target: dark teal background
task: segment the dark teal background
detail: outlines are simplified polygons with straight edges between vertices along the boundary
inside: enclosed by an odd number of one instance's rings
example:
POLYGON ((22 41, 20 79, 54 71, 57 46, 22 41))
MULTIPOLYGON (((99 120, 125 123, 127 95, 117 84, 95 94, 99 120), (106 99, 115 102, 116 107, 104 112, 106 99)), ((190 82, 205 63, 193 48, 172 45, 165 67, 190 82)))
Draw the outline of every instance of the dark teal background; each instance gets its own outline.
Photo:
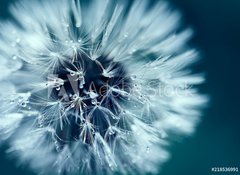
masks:
MULTIPOLYGON (((201 91, 210 95, 211 99, 208 107, 205 111, 202 120, 193 136, 174 142, 170 148, 172 155, 171 159, 163 165, 161 175, 205 175, 218 174, 225 175, 238 173, 215 173, 211 172, 211 167, 216 167, 227 166, 240 168, 240 95, 240 19, 240 0, 171 0, 174 5, 182 12, 186 23, 190 25, 195 31, 195 35, 191 42, 202 52, 202 60, 196 70, 207 72, 207 82, 200 87, 201 91)), ((34 175, 27 167, 17 167, 14 159, 8 159, 4 151, 6 149, 3 145, 0 150, 0 175, 34 175)), ((6 9, 11 0, 0 0, 0 17, 4 19, 9 17, 6 9)))

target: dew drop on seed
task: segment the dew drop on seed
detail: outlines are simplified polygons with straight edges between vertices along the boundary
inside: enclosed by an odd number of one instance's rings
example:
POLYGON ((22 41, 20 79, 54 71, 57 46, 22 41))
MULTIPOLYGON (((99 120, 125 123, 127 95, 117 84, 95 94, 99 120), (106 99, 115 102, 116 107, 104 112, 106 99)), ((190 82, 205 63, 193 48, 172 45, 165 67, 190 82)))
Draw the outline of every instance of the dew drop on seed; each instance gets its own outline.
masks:
POLYGON ((81 24, 80 23, 76 23, 75 27, 76 25, 76 28, 80 28, 81 24))
POLYGON ((109 135, 111 135, 115 134, 115 131, 111 129, 109 131, 109 135))
POLYGON ((20 42, 20 38, 17 38, 16 41, 16 43, 19 43, 20 42))
POLYGON ((56 139, 54 142, 54 143, 56 151, 59 152, 60 151, 60 147, 58 142, 57 141, 56 139))
POLYGON ((96 99, 92 99, 91 102, 94 106, 95 105, 97 104, 97 100, 96 99))
POLYGON ((72 97, 73 100, 76 100, 78 96, 77 94, 74 94, 72 97))
POLYGON ((150 147, 148 145, 146 148, 146 152, 149 153, 150 149, 150 147))
POLYGON ((75 104, 73 102, 70 107, 73 108, 75 107, 75 104))
POLYGON ((94 98, 98 97, 98 94, 93 92, 90 92, 89 94, 90 98, 94 99, 94 98))
POLYGON ((84 86, 82 85, 84 84, 82 80, 79 85, 79 87, 81 90, 84 86))
POLYGON ((72 76, 75 76, 75 72, 70 72, 71 77, 72 76))
POLYGON ((134 80, 137 78, 136 74, 135 76, 134 74, 131 78, 134 80))
POLYGON ((60 86, 57 86, 56 89, 58 91, 61 89, 60 86))
POLYGON ((23 107, 26 107, 27 105, 27 103, 26 102, 22 102, 20 105, 23 107))

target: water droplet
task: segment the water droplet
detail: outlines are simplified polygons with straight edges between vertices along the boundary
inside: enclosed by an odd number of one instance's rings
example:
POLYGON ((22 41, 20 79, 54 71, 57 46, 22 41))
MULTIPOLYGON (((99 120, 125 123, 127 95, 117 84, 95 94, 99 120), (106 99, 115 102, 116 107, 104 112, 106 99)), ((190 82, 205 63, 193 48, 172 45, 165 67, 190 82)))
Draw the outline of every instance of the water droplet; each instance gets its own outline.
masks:
POLYGON ((83 116, 84 112, 82 110, 80 113, 80 116, 83 116))
POLYGON ((134 80, 137 78, 136 74, 135 76, 134 74, 131 78, 134 80))
POLYGON ((150 147, 148 145, 146 148, 146 152, 149 153, 150 149, 150 147))
POLYGON ((96 99, 92 99, 91 102, 94 106, 95 105, 97 104, 97 100, 96 99))
POLYGON ((94 98, 98 97, 98 94, 91 91, 90 93, 89 91, 89 94, 90 98, 94 99, 94 98))
POLYGON ((11 104, 15 103, 15 100, 11 99, 10 101, 10 105, 11 104))
POLYGON ((80 22, 77 22, 75 26, 77 27, 75 28, 80 28, 81 24, 80 22))
POLYGON ((115 134, 115 132, 111 127, 109 130, 109 135, 111 135, 115 134))
POLYGON ((15 55, 11 58, 14 60, 18 59, 17 58, 17 56, 15 55))
POLYGON ((73 100, 76 100, 78 97, 77 93, 76 95, 75 93, 72 97, 73 100))
POLYGON ((41 128, 43 127, 43 122, 41 118, 39 118, 38 121, 38 127, 41 128))
POLYGON ((83 87, 84 82, 82 81, 80 81, 79 88, 82 89, 83 87))
POLYGON ((20 38, 17 38, 16 41, 16 43, 19 43, 21 41, 20 38))
POLYGON ((76 52, 77 51, 77 47, 74 45, 73 44, 72 49, 76 52))
POLYGON ((59 87, 58 85, 55 89, 58 91, 61 89, 60 85, 59 87))
POLYGON ((71 70, 70 74, 71 76, 75 76, 75 72, 72 72, 71 70))
POLYGON ((70 107, 73 108, 75 107, 75 104, 73 102, 70 107))
POLYGON ((58 141, 56 140, 55 139, 54 143, 56 151, 59 152, 60 151, 60 147, 58 141))
POLYGON ((22 102, 20 105, 23 107, 26 107, 27 105, 27 103, 26 102, 22 102))

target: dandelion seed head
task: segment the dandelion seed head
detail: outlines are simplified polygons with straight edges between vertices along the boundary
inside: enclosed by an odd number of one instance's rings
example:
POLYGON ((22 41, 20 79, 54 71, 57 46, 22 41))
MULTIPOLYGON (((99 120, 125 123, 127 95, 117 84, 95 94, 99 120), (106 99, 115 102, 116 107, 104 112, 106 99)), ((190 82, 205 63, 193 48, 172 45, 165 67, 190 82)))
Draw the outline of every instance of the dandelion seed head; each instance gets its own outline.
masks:
POLYGON ((54 0, 32 1, 22 0, 11 6, 10 10, 15 20, 1 23, 0 31, 0 95, 1 99, 0 106, 0 141, 8 142, 10 146, 7 152, 18 157, 21 163, 26 163, 40 174, 134 174, 157 173, 160 165, 168 159, 169 155, 166 147, 172 135, 187 135, 192 134, 201 114, 199 109, 207 102, 207 98, 199 93, 194 86, 203 82, 204 78, 202 74, 192 74, 188 67, 199 59, 196 51, 188 47, 187 42, 193 32, 189 29, 180 30, 179 19, 179 13, 170 10, 167 2, 160 1, 153 4, 146 0, 125 1, 97 0, 92 0, 88 2, 84 0, 54 0))

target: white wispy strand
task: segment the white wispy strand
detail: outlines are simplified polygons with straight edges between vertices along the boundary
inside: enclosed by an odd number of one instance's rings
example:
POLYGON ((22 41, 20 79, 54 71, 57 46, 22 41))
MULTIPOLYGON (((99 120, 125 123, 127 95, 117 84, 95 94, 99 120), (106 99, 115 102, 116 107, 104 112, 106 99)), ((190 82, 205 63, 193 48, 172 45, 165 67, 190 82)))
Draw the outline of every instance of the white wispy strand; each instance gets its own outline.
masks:
POLYGON ((121 1, 105 0, 93 0, 89 2, 77 0, 54 0, 32 1, 23 0, 10 7, 16 22, 3 22, 0 26, 0 141, 8 141, 10 147, 8 152, 18 156, 20 161, 28 164, 40 174, 90 174, 113 174, 117 172, 124 174, 134 174, 157 173, 161 164, 169 158, 169 154, 166 148, 172 135, 179 136, 192 134, 201 114, 199 109, 206 104, 207 98, 199 93, 194 86, 204 82, 203 74, 192 74, 189 67, 199 59, 197 51, 188 47, 187 43, 192 34, 192 29, 179 30, 180 14, 169 9, 169 5, 162 0, 150 7, 148 0, 135 0, 131 3, 126 0, 121 1), (100 94, 92 83, 87 90, 83 88, 86 84, 86 78, 95 74, 94 70, 89 76, 87 70, 89 66, 79 59, 79 54, 101 68, 101 76, 110 79, 117 76, 121 68, 116 68, 120 63, 125 70, 128 79, 131 83, 130 91, 118 87, 123 79, 119 79, 112 84, 106 84, 107 91, 104 97, 98 101, 100 94), (64 95, 69 95, 62 87, 67 82, 59 77, 54 77, 54 73, 63 67, 72 76, 77 76, 75 80, 79 83, 78 88, 83 89, 83 94, 72 94, 68 101, 46 97, 49 89, 55 90, 64 95), (78 138, 65 138, 71 123, 69 115, 73 116, 80 131, 78 138), (92 120, 93 116, 104 117, 106 128, 104 135, 100 133, 92 120), (99 58, 104 57, 110 64, 103 64, 99 58), (116 94, 122 97, 120 101, 115 96, 116 94), (91 107, 86 101, 91 100, 91 107))

